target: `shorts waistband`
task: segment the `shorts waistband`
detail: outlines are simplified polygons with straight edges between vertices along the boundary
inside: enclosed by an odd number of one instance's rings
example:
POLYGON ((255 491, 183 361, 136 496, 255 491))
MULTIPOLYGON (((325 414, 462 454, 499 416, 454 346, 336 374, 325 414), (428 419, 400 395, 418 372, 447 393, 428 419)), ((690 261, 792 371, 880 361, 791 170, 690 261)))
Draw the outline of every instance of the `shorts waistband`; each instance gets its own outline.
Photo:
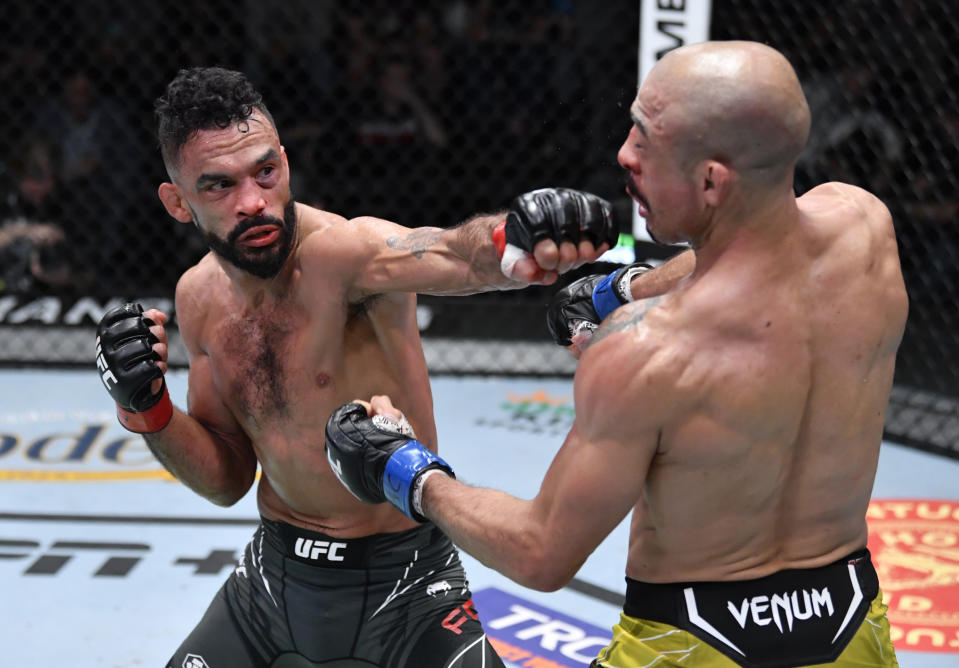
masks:
POLYGON ((624 614, 630 617, 665 623, 686 630, 746 668, 781 668, 828 663, 835 660, 858 630, 879 590, 878 578, 867 549, 861 549, 823 567, 807 569, 790 569, 752 580, 655 584, 628 579, 624 614))
POLYGON ((714 582, 649 583, 626 578, 627 588, 623 611, 628 616, 678 625, 687 618, 684 590, 691 588, 701 591, 708 590, 733 594, 740 591, 776 591, 785 584, 822 580, 838 569, 843 570, 849 563, 854 565, 865 596, 871 600, 878 592, 878 577, 873 566, 868 549, 860 549, 826 566, 810 569, 792 569, 780 571, 764 577, 750 580, 714 582))
POLYGON ((323 568, 340 568, 355 569, 384 564, 393 561, 400 562, 407 559, 410 550, 421 549, 435 542, 434 531, 438 531, 434 525, 425 525, 401 532, 378 534, 355 538, 341 538, 313 531, 290 524, 261 517, 261 524, 266 541, 285 556, 302 563, 323 568))

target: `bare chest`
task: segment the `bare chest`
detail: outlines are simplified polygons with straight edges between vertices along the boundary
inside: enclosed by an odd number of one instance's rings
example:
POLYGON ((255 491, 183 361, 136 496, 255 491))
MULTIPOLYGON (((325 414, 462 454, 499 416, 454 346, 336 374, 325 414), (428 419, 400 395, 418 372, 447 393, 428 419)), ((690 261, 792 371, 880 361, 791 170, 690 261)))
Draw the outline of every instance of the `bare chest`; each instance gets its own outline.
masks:
POLYGON ((302 308, 286 306, 229 316, 220 323, 214 337, 211 353, 216 381, 224 399, 241 419, 250 419, 262 424, 273 418, 286 420, 293 415, 297 405, 328 386, 334 373, 333 367, 337 345, 302 308))

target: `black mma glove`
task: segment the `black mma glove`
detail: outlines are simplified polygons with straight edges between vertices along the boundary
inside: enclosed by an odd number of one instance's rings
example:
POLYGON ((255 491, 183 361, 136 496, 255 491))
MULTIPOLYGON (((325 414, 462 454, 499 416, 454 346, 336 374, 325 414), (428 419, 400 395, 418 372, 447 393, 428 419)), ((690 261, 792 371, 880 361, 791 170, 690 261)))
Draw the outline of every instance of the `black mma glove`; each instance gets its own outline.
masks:
POLYGON ((420 512, 418 501, 413 501, 418 481, 425 480, 422 476, 428 471, 439 470, 455 478, 452 470, 446 462, 415 439, 408 423, 401 424, 383 416, 368 417, 365 406, 355 402, 345 404, 333 412, 326 425, 326 454, 334 473, 343 485, 360 500, 370 504, 376 504, 388 501, 409 517, 418 522, 428 521, 420 512))
POLYGON ((151 346, 158 341, 148 328, 154 323, 142 316, 142 305, 129 303, 106 312, 98 325, 96 343, 96 362, 100 377, 107 390, 116 402, 118 419, 124 428, 137 433, 151 433, 163 429, 172 417, 172 404, 164 381, 161 391, 155 395, 151 391, 152 381, 164 376, 156 363, 160 358, 151 346))
POLYGON ((583 329, 595 330, 604 319, 618 307, 633 300, 630 288, 632 278, 651 269, 651 265, 643 263, 635 263, 623 267, 607 275, 591 275, 578 279, 555 293, 547 308, 547 326, 555 342, 559 345, 566 347, 572 344, 571 337, 583 329))
POLYGON ((503 273, 510 277, 515 262, 526 254, 531 254, 536 243, 543 239, 552 239, 558 246, 564 239, 576 244, 585 237, 591 240, 596 248, 606 242, 612 249, 618 240, 618 229, 613 220, 610 202, 590 193, 564 188, 543 188, 523 194, 513 200, 505 222, 500 224, 493 232, 494 243, 502 263, 503 273))

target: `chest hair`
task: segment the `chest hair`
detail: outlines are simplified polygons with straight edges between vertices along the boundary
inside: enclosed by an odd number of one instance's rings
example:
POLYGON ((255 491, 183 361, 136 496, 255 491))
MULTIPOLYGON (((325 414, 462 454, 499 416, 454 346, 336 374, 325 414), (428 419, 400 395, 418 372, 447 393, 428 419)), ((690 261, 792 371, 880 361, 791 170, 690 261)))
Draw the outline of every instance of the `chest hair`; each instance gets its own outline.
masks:
POLYGON ((265 418, 290 416, 291 382, 293 372, 299 362, 295 359, 294 350, 296 336, 304 325, 304 317, 295 310, 278 308, 251 314, 236 316, 230 319, 222 331, 223 350, 231 368, 229 375, 234 401, 242 412, 260 422, 265 418))

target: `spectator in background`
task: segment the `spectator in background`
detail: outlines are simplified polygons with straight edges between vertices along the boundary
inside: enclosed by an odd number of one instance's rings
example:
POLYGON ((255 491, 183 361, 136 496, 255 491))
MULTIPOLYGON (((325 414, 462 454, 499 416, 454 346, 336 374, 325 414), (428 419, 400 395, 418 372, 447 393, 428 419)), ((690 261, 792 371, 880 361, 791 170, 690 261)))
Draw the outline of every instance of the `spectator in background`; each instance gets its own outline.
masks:
POLYGON ((46 141, 35 137, 28 137, 12 147, 10 154, 5 162, 3 190, 0 206, 0 220, 20 219, 59 221, 63 211, 54 168, 55 159, 52 148, 46 141))
MULTIPOLYGON (((387 215, 409 226, 425 224, 418 214, 425 208, 444 208, 449 189, 424 190, 419 175, 450 167, 444 149, 449 138, 442 118, 450 110, 439 106, 444 100, 445 55, 433 13, 427 8, 401 4, 385 6, 374 3, 353 6, 344 15, 344 25, 348 36, 342 54, 345 79, 337 111, 339 115, 338 135, 350 139, 339 147, 356 158, 344 180, 346 187, 334 194, 338 208, 348 211, 370 211, 377 215, 387 215), (419 42, 430 38, 434 43, 427 46, 419 42)), ((338 164, 329 169, 342 169, 338 164)))
POLYGON ((249 8, 249 21, 258 28, 249 34, 252 47, 246 55, 244 69, 268 99, 285 100, 276 113, 276 123, 284 128, 284 148, 300 167, 294 174, 292 188, 299 196, 309 200, 323 199, 325 192, 321 167, 328 159, 334 125, 331 112, 339 104, 336 89, 343 77, 333 57, 334 0, 287 0, 282 3, 253 3, 249 8))
POLYGON ((98 97, 93 82, 86 73, 77 72, 68 76, 63 83, 61 96, 41 111, 39 129, 46 132, 48 139, 57 145, 60 156, 59 175, 63 182, 68 184, 83 180, 89 180, 92 175, 100 171, 111 145, 112 133, 111 113, 98 97))
POLYGON ((61 186, 62 206, 70 212, 70 247, 78 262, 99 267, 101 274, 91 287, 101 287, 113 279, 111 272, 123 272, 124 263, 140 262, 144 252, 124 241, 121 233, 137 210, 136 199, 142 191, 143 150, 136 146, 137 135, 126 110, 110 97, 104 96, 91 74, 77 70, 69 73, 61 82, 61 93, 38 110, 33 132, 53 147, 55 177, 61 186))
POLYGON ((66 262, 65 235, 60 223, 63 213, 53 166, 54 159, 49 144, 31 138, 24 141, 14 148, 6 164, 0 202, 0 290, 26 292, 66 286, 71 280, 71 273, 66 262))
POLYGON ((0 84, 4 93, 0 98, 0 115, 7 127, 23 128, 29 127, 47 95, 49 83, 50 54, 45 35, 11 35, 12 40, 0 45, 0 84))
POLYGON ((542 2, 514 3, 501 8, 487 0, 461 1, 448 4, 441 21, 458 47, 450 51, 449 78, 457 83, 448 96, 452 117, 472 130, 456 140, 458 151, 451 159, 464 161, 457 166, 465 171, 480 153, 497 166, 487 182, 474 184, 485 199, 498 200, 515 187, 533 187, 540 182, 578 183, 587 178, 591 166, 570 156, 582 156, 582 146, 595 140, 589 136, 588 119, 591 109, 581 101, 591 99, 579 42, 568 3, 542 2), (522 154, 523 160, 512 158, 522 154))
POLYGON ((871 93, 875 76, 873 68, 869 63, 849 61, 839 70, 819 74, 802 82, 813 120, 808 143, 797 164, 797 186, 801 192, 811 185, 834 179, 865 187, 882 196, 888 193, 889 184, 882 173, 870 168, 875 163, 893 164, 902 159, 903 149, 902 130, 873 101, 871 93))
POLYGON ((959 170, 959 116, 954 99, 955 86, 946 81, 936 99, 914 97, 916 108, 925 112, 915 115, 909 134, 913 142, 898 170, 902 186, 897 196, 890 200, 902 249, 902 265, 910 300, 909 324, 905 335, 896 377, 898 383, 954 394, 959 386, 959 369, 956 364, 943 364, 942 360, 959 359, 959 339, 954 335, 959 319, 955 296, 959 291, 959 195, 956 191, 955 180, 959 170))
POLYGON ((427 104, 437 108, 446 100, 449 67, 448 62, 446 36, 441 26, 437 13, 425 8, 421 8, 416 11, 410 40, 411 60, 417 83, 427 104))
POLYGON ((410 61, 404 46, 398 45, 396 50, 383 58, 377 70, 377 75, 371 101, 363 111, 355 127, 356 141, 361 146, 423 144, 441 149, 446 143, 446 135, 438 114, 430 107, 415 85, 410 61))

